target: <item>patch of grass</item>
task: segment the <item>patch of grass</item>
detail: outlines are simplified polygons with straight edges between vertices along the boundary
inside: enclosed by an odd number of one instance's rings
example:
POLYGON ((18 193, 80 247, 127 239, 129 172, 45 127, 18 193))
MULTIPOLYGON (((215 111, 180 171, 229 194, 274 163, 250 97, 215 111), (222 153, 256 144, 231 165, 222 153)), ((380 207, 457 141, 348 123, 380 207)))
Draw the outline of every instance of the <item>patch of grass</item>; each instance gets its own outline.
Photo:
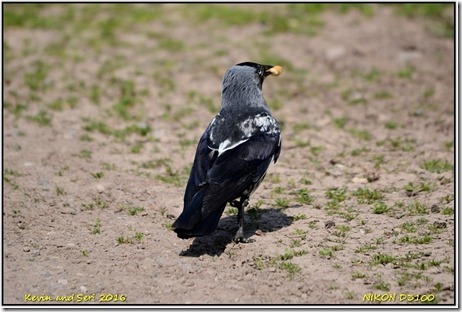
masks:
POLYGON ((436 173, 440 173, 450 171, 454 171, 454 165, 446 161, 437 159, 433 159, 435 160, 429 160, 422 162, 421 167, 422 168, 430 172, 436 173))
POLYGON ((430 22, 429 25, 431 33, 437 36, 446 37, 453 37, 454 33, 454 17, 451 18, 451 14, 445 14, 449 11, 453 11, 453 3, 402 3, 402 4, 393 6, 397 14, 410 18, 422 18, 430 22))
POLYGON ((161 225, 167 229, 167 230, 172 231, 173 231, 173 223, 170 222, 166 222, 161 225))
POLYGON ((400 240, 401 243, 410 244, 426 244, 430 243, 433 239, 432 237, 428 235, 416 236, 409 236, 408 235, 401 237, 400 240))
POLYGON ((130 152, 135 154, 139 154, 141 151, 144 145, 141 143, 136 143, 130 147, 130 152))
POLYGON ((295 221, 297 221, 307 219, 307 218, 306 214, 299 214, 292 216, 292 220, 295 221))
POLYGON ((139 241, 137 242, 141 242, 142 241, 144 237, 144 233, 140 232, 136 232, 134 236, 135 239, 139 241))
POLYGON ((390 285, 382 281, 380 282, 378 282, 372 285, 373 288, 384 292, 388 292, 390 289, 390 285))
POLYGON ((356 157, 368 152, 369 152, 369 149, 364 147, 360 148, 354 149, 351 151, 351 156, 356 157))
POLYGON ((410 215, 424 215, 429 213, 427 206, 419 201, 415 201, 407 205, 406 210, 409 216, 410 215))
POLYGON ((337 202, 342 202, 347 199, 347 189, 345 188, 330 188, 332 189, 328 189, 325 193, 326 197, 331 200, 335 200, 337 202))
POLYGON ((101 234, 101 219, 97 218, 94 225, 91 227, 90 232, 92 234, 101 234))
POLYGON ((128 205, 127 210, 128 215, 132 216, 137 215, 138 212, 143 212, 145 210, 144 207, 136 206, 129 206, 128 205))
POLYGON ((444 142, 443 146, 445 150, 449 151, 453 151, 454 147, 454 141, 452 140, 450 141, 448 141, 444 142))
POLYGON ((24 76, 24 81, 27 87, 34 91, 39 91, 44 89, 49 85, 46 83, 46 79, 49 73, 50 66, 43 62, 39 60, 34 62, 31 67, 33 71, 27 72, 24 76))
POLYGON ((311 221, 308 223, 308 227, 311 229, 316 229, 318 226, 316 221, 311 221))
POLYGON ((395 129, 399 126, 398 125, 395 121, 387 121, 385 124, 385 128, 388 129, 395 129))
POLYGON ((66 194, 65 193, 64 189, 61 187, 56 187, 56 194, 59 196, 66 194))
POLYGON ((333 236, 334 235, 338 237, 343 238, 347 237, 347 233, 350 231, 350 227, 349 227, 345 225, 337 225, 335 228, 337 229, 333 232, 333 236))
POLYGON ((102 179, 100 178, 104 177, 104 172, 93 172, 95 173, 90 173, 91 176, 96 179, 102 179))
POLYGON ((354 195, 357 199, 358 204, 371 204, 378 201, 383 200, 384 196, 380 191, 376 190, 371 190, 367 188, 358 188, 357 190, 353 192, 353 197, 354 195))
POLYGON ((380 253, 379 251, 379 253, 372 255, 369 263, 372 265, 376 265, 380 264, 385 265, 389 263, 392 263, 397 260, 395 257, 384 253, 380 253))
POLYGON ((116 240, 118 242, 116 243, 122 244, 126 244, 131 243, 131 239, 122 235, 120 236, 118 236, 116 240))
POLYGON ((377 155, 375 155, 372 159, 374 162, 374 168, 376 169, 380 169, 383 163, 385 163, 385 155, 381 154, 377 155))
POLYGON ((37 123, 38 125, 43 126, 51 126, 52 120, 52 118, 47 111, 43 110, 40 110, 36 115, 28 116, 27 115, 27 119, 37 123))
POLYGON ((334 250, 332 248, 328 247, 324 247, 323 249, 319 250, 319 255, 322 257, 333 257, 334 253, 334 250))
POLYGON ((382 74, 381 71, 375 68, 374 68, 367 72, 362 75, 363 79, 369 82, 376 82, 382 74))
POLYGON ((309 191, 306 189, 300 189, 296 191, 295 192, 296 198, 299 203, 308 205, 313 203, 314 201, 314 197, 310 195, 309 191))
POLYGON ((355 279, 361 279, 366 277, 367 275, 365 273, 358 271, 353 271, 352 274, 352 278, 355 279))
POLYGON ((288 199, 284 198, 277 198, 275 201, 276 206, 281 207, 279 208, 285 209, 289 207, 290 203, 290 201, 288 199))
POLYGON ((82 208, 84 208, 84 210, 92 210, 97 207, 97 208, 104 209, 108 207, 109 205, 105 200, 99 197, 95 197, 92 202, 84 203, 82 203, 82 208))
POLYGON ((454 208, 450 207, 444 207, 441 212, 444 215, 454 215, 454 208))
POLYGON ((417 226, 414 222, 408 221, 410 222, 406 222, 400 225, 400 229, 401 228, 408 233, 413 233, 417 232, 418 227, 417 226))
POLYGON ((374 98, 378 100, 382 100, 391 99, 394 97, 392 93, 388 91, 384 90, 380 91, 379 91, 375 93, 374 94, 374 98))
POLYGON ((426 184, 422 182, 417 186, 416 186, 411 182, 410 182, 404 186, 407 195, 410 196, 414 196, 420 192, 426 192, 430 191, 430 185, 426 184))
POLYGON ((382 202, 376 202, 373 204, 372 211, 375 214, 383 214, 389 212, 391 208, 384 203, 382 202))
POLYGON ((173 170, 170 166, 167 166, 166 171, 164 175, 157 175, 155 176, 157 180, 161 181, 168 184, 172 184, 178 187, 182 186, 184 183, 184 176, 183 178, 179 171, 177 171, 173 170))
POLYGON ((301 269, 299 265, 291 262, 289 261, 283 261, 285 262, 280 262, 278 267, 283 270, 286 270, 289 274, 290 278, 291 277, 295 274, 301 272, 301 269))
POLYGON ((84 149, 80 151, 79 157, 82 158, 87 159, 91 159, 92 157, 92 151, 85 149, 84 149))
POLYGON ((396 73, 396 75, 400 78, 407 79, 411 79, 413 75, 416 70, 414 66, 410 65, 405 65, 407 66, 403 68, 396 73))
POLYGON ((352 136, 358 139, 366 141, 370 141, 372 139, 372 135, 366 130, 362 130, 354 128, 352 128, 347 131, 352 135, 352 136))
POLYGON ((86 142, 90 142, 94 140, 93 137, 92 137, 88 134, 84 133, 86 134, 82 134, 79 138, 81 141, 86 142))
POLYGON ((333 119, 334 126, 339 129, 344 129, 346 124, 348 120, 348 118, 346 117, 339 117, 341 118, 337 118, 333 119))
POLYGON ((360 253, 364 254, 370 252, 368 251, 376 250, 377 248, 377 246, 372 244, 365 244, 365 245, 357 247, 355 250, 356 253, 360 253))

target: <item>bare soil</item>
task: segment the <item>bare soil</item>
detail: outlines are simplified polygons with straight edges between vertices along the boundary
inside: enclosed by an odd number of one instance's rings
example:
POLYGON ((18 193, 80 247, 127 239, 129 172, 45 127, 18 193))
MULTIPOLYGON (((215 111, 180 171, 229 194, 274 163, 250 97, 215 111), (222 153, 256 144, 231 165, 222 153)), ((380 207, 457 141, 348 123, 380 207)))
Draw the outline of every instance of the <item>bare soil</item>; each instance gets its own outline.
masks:
MULTIPOLYGON (((258 22, 230 25, 215 19, 196 20, 184 5, 163 5, 161 17, 121 25, 112 34, 106 10, 78 4, 68 22, 57 28, 32 23, 4 28, 3 191, 3 304, 42 304, 34 296, 56 303, 57 296, 66 296, 70 303, 88 303, 159 304, 349 304, 380 303, 366 300, 364 294, 395 294, 397 298, 382 303, 421 303, 454 304, 455 283, 454 220, 454 38, 435 35, 427 19, 402 17, 390 6, 375 6, 371 17, 353 9, 343 14, 331 9, 318 15, 323 24, 314 35, 296 31, 268 33, 268 23, 258 22), (182 209, 182 197, 197 142, 208 123, 219 110, 222 73, 227 67, 243 61, 276 62, 286 70, 281 77, 269 77, 263 91, 275 117, 283 123, 283 146, 279 162, 271 166, 264 182, 252 197, 245 230, 252 243, 236 244, 231 241, 237 228, 235 211, 227 209, 213 235, 181 241, 169 228, 182 209), (79 31, 70 27, 80 20, 79 31)), ((286 5, 230 6, 254 12, 284 13, 286 5)), ((38 9, 40 16, 52 19, 67 12, 67 5, 49 5, 38 9)), ((295 30, 299 19, 287 21, 295 30)), ((141 11, 158 10, 147 4, 141 11)))

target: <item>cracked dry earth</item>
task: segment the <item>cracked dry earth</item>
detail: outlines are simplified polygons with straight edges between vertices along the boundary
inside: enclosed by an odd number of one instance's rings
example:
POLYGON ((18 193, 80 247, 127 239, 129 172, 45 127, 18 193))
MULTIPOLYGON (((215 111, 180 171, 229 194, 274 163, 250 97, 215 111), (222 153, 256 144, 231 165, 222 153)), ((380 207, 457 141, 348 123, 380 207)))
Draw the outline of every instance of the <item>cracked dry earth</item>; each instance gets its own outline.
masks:
MULTIPOLYGON (((195 10, 181 5, 147 5, 135 7, 144 19, 138 23, 124 23, 123 12, 119 11, 121 26, 108 38, 98 36, 111 26, 111 6, 55 5, 40 6, 35 13, 49 21, 65 19, 60 28, 26 22, 4 27, 3 184, 3 304, 31 304, 58 303, 57 298, 73 303, 174 304, 352 304, 375 303, 421 303, 454 304, 455 279, 454 172, 454 38, 434 35, 425 19, 400 16, 391 6, 375 5, 372 17, 353 9, 343 13, 327 9, 318 16, 324 22, 315 35, 289 31, 268 33, 268 23, 224 24, 212 18, 199 23, 193 17, 195 10), (222 73, 231 65, 247 60, 284 66, 284 75, 266 79, 263 92, 274 116, 283 124, 283 147, 278 163, 270 167, 267 177, 251 199, 246 218, 246 236, 255 241, 247 244, 233 244, 232 238, 237 228, 235 211, 229 206, 212 236, 181 241, 169 228, 182 209, 182 197, 197 142, 205 127, 219 109, 222 73), (149 19, 150 11, 162 12, 149 19)), ((287 5, 229 5, 230 9, 285 14, 287 5)), ((17 13, 18 7, 5 5, 4 13, 17 13)))

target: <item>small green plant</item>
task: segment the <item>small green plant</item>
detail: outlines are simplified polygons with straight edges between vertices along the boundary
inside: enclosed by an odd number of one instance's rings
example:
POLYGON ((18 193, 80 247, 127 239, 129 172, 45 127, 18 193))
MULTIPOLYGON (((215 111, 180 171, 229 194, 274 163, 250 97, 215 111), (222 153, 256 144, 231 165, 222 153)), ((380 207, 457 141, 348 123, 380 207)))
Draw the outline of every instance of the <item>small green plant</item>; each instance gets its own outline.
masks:
POLYGON ((341 202, 348 198, 347 197, 346 192, 347 192, 346 188, 334 188, 327 190, 326 193, 325 192, 327 198, 333 200, 337 202, 341 202))
POLYGON ((408 233, 413 233, 417 232, 418 227, 417 226, 414 222, 406 222, 402 224, 401 223, 400 228, 401 228, 408 233))
POLYGON ((96 179, 100 179, 104 176, 104 172, 94 172, 96 173, 91 173, 91 176, 96 179))
POLYGON ((135 206, 131 206, 127 208, 127 211, 128 215, 133 216, 137 214, 139 212, 141 212, 145 210, 144 207, 135 206))
POLYGON ((382 200, 384 197, 382 193, 380 191, 376 190, 371 190, 367 188, 358 188, 357 190, 353 192, 353 196, 357 197, 357 200, 359 204, 371 204, 378 201, 382 200))
POLYGON ((444 215, 454 215, 454 209, 451 207, 444 207, 441 212, 444 215))
POLYGON ((398 126, 396 122, 392 121, 387 121, 385 124, 385 128, 388 129, 396 129, 398 126))
POLYGON ((346 117, 339 117, 341 118, 337 118, 333 119, 333 122, 336 128, 340 129, 344 129, 346 124, 348 120, 348 118, 346 117))
POLYGON ((300 189, 296 191, 295 192, 297 199, 297 201, 302 204, 312 204, 314 201, 314 197, 310 195, 308 190, 306 189, 300 189))
POLYGON ((376 254, 371 256, 371 259, 370 264, 372 265, 376 265, 380 264, 385 265, 389 263, 393 263, 396 259, 396 258, 390 255, 382 253, 381 254, 380 252, 376 254))
POLYGON ((304 214, 299 214, 295 215, 292 217, 293 221, 295 221, 307 219, 307 216, 304 214))
POLYGON ((319 251, 319 255, 322 257, 333 257, 334 253, 334 250, 331 248, 329 247, 325 247, 319 251))
POLYGON ((59 196, 66 194, 65 193, 64 189, 61 187, 56 187, 56 194, 59 196))
POLYGON ((440 173, 448 171, 453 171, 454 169, 454 165, 446 161, 440 160, 427 160, 429 161, 424 161, 421 165, 422 168, 430 172, 436 173, 440 173))
POLYGON ((384 292, 388 292, 390 289, 390 285, 384 282, 379 282, 372 285, 373 288, 384 292))
POLYGON ((311 221, 308 223, 308 227, 311 229, 316 229, 318 226, 316 221, 311 221))
POLYGON ((362 246, 357 247, 355 251, 357 253, 363 253, 361 254, 368 253, 370 251, 378 249, 376 248, 378 247, 369 243, 362 246))
POLYGON ((136 232, 134 237, 136 237, 134 238, 140 242, 142 241, 144 237, 144 233, 140 232, 136 232))
POLYGON ((432 237, 428 235, 416 236, 409 236, 408 235, 401 237, 400 240, 401 243, 410 244, 427 244, 431 242, 432 241, 432 237))
POLYGON ((390 211, 390 207, 385 204, 386 203, 380 202, 375 202, 373 205, 373 210, 371 211, 375 214, 382 214, 386 213, 390 211))
POLYGON ((48 112, 43 110, 42 110, 37 113, 38 114, 31 116, 29 116, 26 118, 32 121, 35 122, 41 126, 51 126, 52 119, 48 112))
POLYGON ((411 79, 415 71, 415 67, 411 66, 412 65, 407 65, 406 67, 397 72, 397 76, 401 78, 407 79, 411 79))
POLYGON ((116 239, 119 244, 127 244, 131 242, 131 240, 129 238, 122 235, 120 236, 116 238, 118 239, 116 239))
POLYGON ((408 204, 406 208, 408 215, 419 215, 428 214, 428 207, 419 201, 415 201, 412 203, 408 204))
POLYGON ((81 150, 80 153, 79 157, 82 158, 86 159, 90 159, 92 156, 92 152, 89 150, 83 149, 85 150, 81 150))
POLYGON ((362 272, 358 271, 353 271, 352 274, 352 278, 355 279, 361 279, 366 277, 366 274, 362 272))
POLYGON ((97 218, 95 222, 95 223, 90 230, 90 233, 93 234, 101 234, 101 219, 97 218))
POLYGON ((276 206, 281 207, 279 208, 285 209, 289 207, 290 203, 290 201, 288 199, 284 198, 279 198, 275 200, 275 202, 276 206))

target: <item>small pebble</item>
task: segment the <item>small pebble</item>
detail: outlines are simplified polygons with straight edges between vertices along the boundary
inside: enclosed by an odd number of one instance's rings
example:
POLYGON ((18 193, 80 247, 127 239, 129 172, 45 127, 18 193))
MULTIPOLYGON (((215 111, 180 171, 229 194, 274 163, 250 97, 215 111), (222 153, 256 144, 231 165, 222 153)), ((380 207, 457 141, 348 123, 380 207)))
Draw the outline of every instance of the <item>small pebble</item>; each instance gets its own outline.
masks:
POLYGON ((327 221, 325 223, 325 228, 327 229, 331 228, 335 226, 335 221, 331 220, 327 221))
POLYGON ((23 250, 25 252, 29 252, 30 251, 30 247, 24 247, 23 250))
POLYGON ((85 286, 81 286, 79 289, 81 293, 87 293, 87 288, 85 286))
POLYGON ((439 213, 441 210, 439 206, 435 204, 431 206, 431 212, 434 213, 439 213))
POLYGON ((58 285, 59 284, 64 286, 68 284, 68 283, 67 279, 59 279, 58 281, 58 285))

